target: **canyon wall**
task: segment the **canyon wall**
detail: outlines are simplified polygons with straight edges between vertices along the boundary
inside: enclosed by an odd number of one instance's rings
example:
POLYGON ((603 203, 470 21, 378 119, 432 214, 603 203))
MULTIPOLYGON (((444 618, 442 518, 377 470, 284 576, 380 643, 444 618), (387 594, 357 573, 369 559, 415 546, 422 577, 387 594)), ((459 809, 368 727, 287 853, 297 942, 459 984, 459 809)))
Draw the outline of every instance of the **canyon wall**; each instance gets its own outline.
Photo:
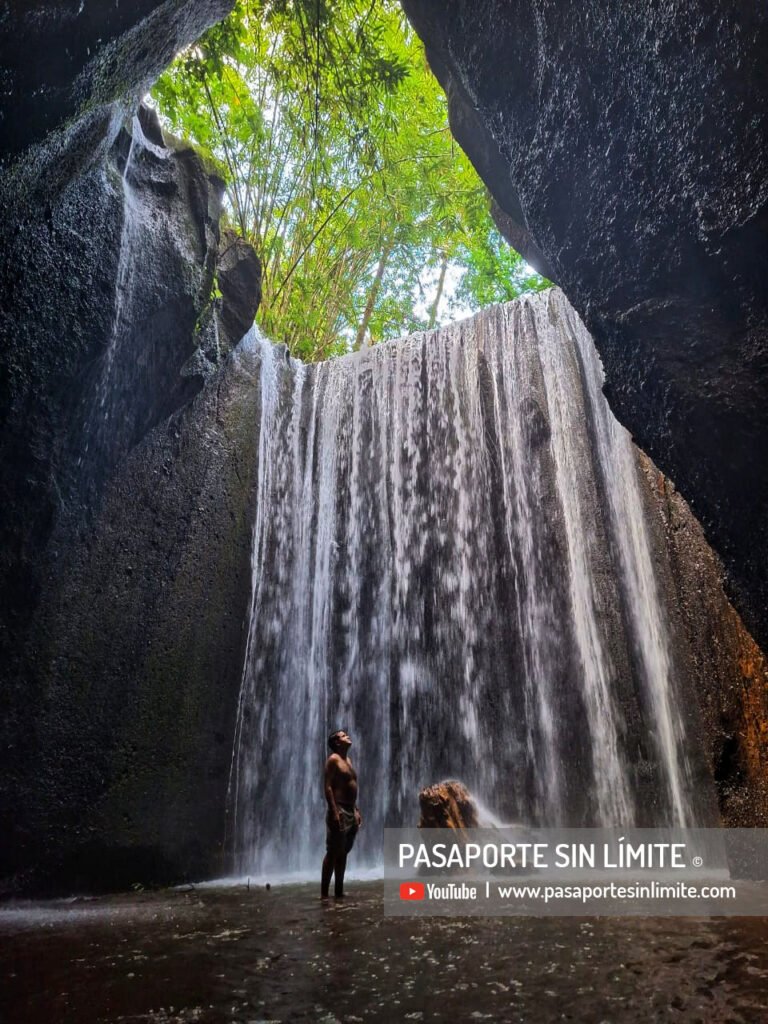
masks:
MULTIPOLYGON (((71 691, 53 690, 38 665, 54 625, 41 619, 66 577, 73 546, 88 542, 114 472, 152 430, 188 405, 252 321, 258 300, 259 268, 253 252, 219 239, 222 181, 189 146, 163 135, 153 112, 139 105, 140 98, 175 54, 231 9, 233 0, 147 0, 129 5, 76 2, 13 6, 4 16, 0 50, 4 87, 0 192, 6 213, 0 226, 0 554, 0 818, 2 875, 11 876, 44 858, 39 850, 69 828, 80 829, 86 786, 74 806, 61 794, 40 819, 36 793, 99 769, 93 730, 105 725, 105 743, 117 723, 100 717, 99 702, 115 699, 123 683, 95 678, 79 684, 81 705, 94 711, 87 745, 63 724, 81 722, 71 691), (60 716, 52 733, 49 712, 60 716)), ((60 636, 59 665, 77 664, 78 651, 60 636)), ((92 637, 111 649, 114 631, 103 630, 92 637)), ((105 614, 108 596, 95 599, 105 614)))
POLYGON ((126 458, 106 489, 97 514, 62 549, 32 618, 24 662, 24 686, 10 736, 13 756, 5 771, 3 807, 9 814, 4 833, 2 874, 5 888, 49 892, 126 888, 135 883, 168 883, 223 874, 226 796, 251 585, 250 556, 258 435, 258 364, 246 355, 232 356, 191 403, 157 426, 126 458))
POLYGON ((517 250, 562 288, 593 334, 606 369, 608 395, 614 412, 686 498, 724 564, 728 589, 744 620, 764 647, 768 640, 768 298, 768 149, 768 9, 756 0, 685 0, 607 5, 596 0, 573 5, 550 0, 403 0, 403 7, 424 42, 430 64, 448 95, 452 130, 495 196, 498 224, 517 250))
POLYGON ((677 629, 686 636, 693 694, 700 716, 704 753, 717 789, 720 818, 726 827, 765 827, 768 822, 768 662, 725 594, 723 563, 708 544, 702 528, 677 489, 643 452, 638 451, 648 517, 655 530, 658 548, 665 554, 657 560, 657 570, 673 598, 670 603, 677 629))

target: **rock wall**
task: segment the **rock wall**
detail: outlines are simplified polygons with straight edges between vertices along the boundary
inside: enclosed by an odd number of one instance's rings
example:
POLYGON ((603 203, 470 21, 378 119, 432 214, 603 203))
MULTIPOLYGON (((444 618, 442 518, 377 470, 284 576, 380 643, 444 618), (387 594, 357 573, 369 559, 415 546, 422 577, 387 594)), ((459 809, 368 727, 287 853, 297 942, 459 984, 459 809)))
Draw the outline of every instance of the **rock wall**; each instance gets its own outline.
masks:
MULTIPOLYGON (((124 175, 139 98, 176 52, 231 9, 233 0, 145 0, 132 4, 64 2, 13 6, 6 12, 0 52, 5 96, 2 108, 3 152, 0 161, 0 198, 9 214, 0 225, 0 426, 0 500, 6 513, 0 528, 0 579, 7 614, 0 617, 0 646, 14 645, 36 601, 42 570, 38 563, 54 529, 85 477, 105 479, 121 449, 200 388, 191 375, 181 381, 180 370, 195 349, 194 327, 207 298, 214 267, 221 184, 210 177, 189 148, 163 158, 159 129, 143 116, 150 145, 140 144, 130 172, 131 185, 159 212, 158 230, 145 254, 145 267, 136 266, 135 296, 154 332, 154 351, 137 359, 138 408, 130 410, 122 441, 109 452, 84 458, 75 436, 113 334, 126 212, 124 175)), ((129 305, 121 310, 124 321, 138 320, 129 305)))
MULTIPOLYGON (((189 407, 253 317, 258 301, 259 260, 241 248, 219 265, 219 217, 223 184, 190 147, 163 136, 153 113, 139 106, 139 98, 178 51, 231 9, 234 0, 143 0, 134 4, 70 2, 12 6, 4 15, 0 54, 6 95, 0 115, 4 141, 0 169, 0 195, 9 214, 0 225, 0 587, 4 599, 0 608, 0 831, 3 835, 0 874, 9 878, 42 861, 57 831, 75 830, 84 842, 82 807, 102 752, 78 738, 80 725, 92 745, 103 726, 105 750, 118 723, 103 710, 128 697, 123 678, 78 676, 79 646, 91 651, 84 659, 97 674, 96 640, 117 650, 120 631, 131 634, 125 618, 95 625, 90 639, 60 626, 55 605, 84 544, 91 544, 113 476, 155 427, 189 407), (70 805, 62 787, 71 784, 80 796, 70 805), (64 674, 44 669, 48 655, 64 674), (212 299, 213 279, 218 278, 222 297, 212 299), (90 724, 81 718, 86 702, 94 717, 90 724), (91 772, 89 784, 74 781, 91 772)), ((85 591, 106 616, 123 614, 114 586, 85 591)), ((166 731, 167 747, 181 744, 191 728, 182 703, 176 708, 177 735, 166 731)), ((142 563, 133 555, 124 578, 142 563)), ((150 760, 164 757, 159 740, 150 760)), ((59 842, 59 857, 70 847, 59 842)), ((163 875, 157 866, 144 874, 163 875)))
POLYGON ((498 222, 514 246, 561 287, 592 331, 606 367, 609 399, 616 414, 685 496, 725 565, 728 587, 745 621, 763 646, 768 642, 768 462, 763 455, 768 444, 768 245, 768 152, 765 145, 768 112, 768 11, 763 3, 728 0, 677 0, 664 4, 565 4, 552 0, 402 0, 407 15, 425 43, 429 62, 448 94, 453 131, 495 196, 498 222))
POLYGON ((660 472, 646 455, 638 451, 648 515, 656 536, 657 570, 664 581, 668 606, 677 633, 685 643, 690 677, 696 681, 694 689, 704 751, 716 787, 721 821, 727 827, 768 827, 768 662, 726 596, 723 586, 724 573, 721 561, 707 543, 703 530, 675 486, 660 472))
POLYGON ((251 582, 250 545, 258 437, 258 369, 246 352, 233 357, 191 404, 159 425, 127 458, 108 488, 98 515, 63 550, 32 621, 25 667, 25 749, 20 751, 5 782, 3 864, 4 888, 49 892, 126 888, 137 882, 167 883, 213 876, 223 871, 226 797, 251 582))
POLYGON ((216 261, 221 182, 210 177, 192 150, 171 151, 162 146, 156 122, 145 111, 142 128, 138 118, 120 131, 107 157, 65 188, 49 209, 50 222, 20 224, 1 268, 3 295, 10 297, 2 312, 3 347, 2 432, 0 439, 0 502, 2 506, 0 587, 5 597, 0 618, 0 657, 3 671, 2 762, 2 830, 25 826, 16 780, 37 757, 38 707, 43 696, 29 662, 39 643, 38 606, 58 578, 72 544, 87 531, 98 510, 103 490, 124 457, 155 425, 186 404, 201 389, 205 373, 193 358, 200 347, 195 324, 208 299, 216 261))
POLYGON ((235 0, 134 0, 130 5, 113 0, 42 0, 33 4, 14 3, 6 7, 2 19, 4 31, 0 45, 0 64, 3 69, 4 98, 2 112, 3 150, 0 162, 4 176, 10 176, 15 187, 24 186, 20 214, 34 219, 36 203, 48 201, 82 171, 105 156, 117 134, 125 114, 134 111, 153 82, 181 49, 199 37, 204 30, 231 11, 235 0))

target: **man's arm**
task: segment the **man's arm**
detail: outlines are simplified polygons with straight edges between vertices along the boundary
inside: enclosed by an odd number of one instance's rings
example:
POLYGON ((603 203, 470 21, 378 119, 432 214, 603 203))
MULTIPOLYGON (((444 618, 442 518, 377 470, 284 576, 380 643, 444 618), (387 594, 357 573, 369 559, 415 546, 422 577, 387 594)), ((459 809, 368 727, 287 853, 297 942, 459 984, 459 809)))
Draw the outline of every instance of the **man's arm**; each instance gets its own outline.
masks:
MULTIPOLYGON (((354 812, 355 816, 355 820, 358 828, 360 828, 362 824, 363 818, 356 802, 354 812)), ((351 768, 351 762, 348 758, 348 762, 351 768)), ((355 777, 356 780, 356 774, 355 777)))
POLYGON ((333 753, 328 759, 325 766, 324 779, 324 790, 327 803, 331 814, 331 818, 337 828, 340 828, 340 817, 333 789, 333 782, 336 771, 334 756, 333 753))

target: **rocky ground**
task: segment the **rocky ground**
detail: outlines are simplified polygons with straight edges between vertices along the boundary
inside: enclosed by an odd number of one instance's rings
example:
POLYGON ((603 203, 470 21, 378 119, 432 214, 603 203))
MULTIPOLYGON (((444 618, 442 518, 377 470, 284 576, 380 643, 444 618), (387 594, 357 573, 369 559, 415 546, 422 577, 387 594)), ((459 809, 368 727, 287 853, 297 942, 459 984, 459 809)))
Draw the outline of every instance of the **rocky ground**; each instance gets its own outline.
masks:
POLYGON ((381 882, 351 882, 346 902, 321 902, 313 885, 168 891, 86 900, 7 907, 0 910, 0 1020, 11 1022, 213 1022, 311 1021, 315 1022, 410 1021, 579 1022, 753 1024, 768 1019, 768 930, 764 919, 384 919, 381 882))

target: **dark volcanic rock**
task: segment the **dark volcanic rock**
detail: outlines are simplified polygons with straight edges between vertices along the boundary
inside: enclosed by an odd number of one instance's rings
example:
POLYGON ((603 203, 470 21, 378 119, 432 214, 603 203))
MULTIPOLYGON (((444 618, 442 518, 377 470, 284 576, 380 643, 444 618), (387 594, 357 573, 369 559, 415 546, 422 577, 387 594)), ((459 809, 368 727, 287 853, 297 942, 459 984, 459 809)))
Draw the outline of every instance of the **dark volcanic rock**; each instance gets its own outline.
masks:
MULTIPOLYGON (((0 439, 0 502, 2 506, 0 586, 4 599, 0 620, 0 653, 3 675, 1 827, 4 837, 17 836, 35 807, 36 795, 28 791, 30 766, 39 779, 41 750, 53 751, 62 759, 58 771, 72 779, 78 775, 69 765, 81 742, 73 733, 53 744, 40 717, 50 694, 50 678, 37 670, 36 658, 46 632, 54 627, 39 612, 41 599, 50 612, 50 599, 71 556, 71 548, 87 536, 104 488, 124 458, 156 425, 189 402, 201 389, 204 377, 196 362, 198 318, 209 300, 217 250, 221 181, 211 178, 192 149, 171 151, 150 141, 160 129, 146 111, 120 133, 106 163, 95 166, 64 189, 40 223, 24 222, 13 238, 2 267, 2 291, 9 299, 0 313, 3 337, 2 432, 0 439)), ((115 614, 111 588, 81 598, 72 590, 68 598, 85 614, 92 601, 115 614)), ((81 657, 82 638, 59 637, 58 663, 65 666, 81 657)), ((93 637, 110 647, 116 643, 115 631, 94 625, 93 637)), ((93 665, 95 675, 82 692, 97 693, 99 668, 93 665)), ((63 721, 78 713, 55 700, 63 721)), ((15 841, 6 840, 3 851, 16 858, 15 841)), ((54 691, 64 703, 70 699, 57 683, 54 691)), ((50 765, 51 788, 57 771, 50 765)), ((38 823, 35 834, 48 828, 38 823)))
MULTIPOLYGON (((140 0, 134 4, 69 1, 64 3, 11 4, 1 17, 4 102, 0 114, 3 138, 0 197, 8 214, 0 225, 0 563, 0 665, 2 669, 0 720, 0 823, 3 869, 18 870, 29 842, 36 844, 47 826, 32 827, 34 778, 46 789, 46 769, 38 759, 46 735, 38 716, 56 694, 36 660, 50 623, 41 620, 40 604, 61 586, 60 568, 89 533, 105 487, 126 456, 156 425, 192 400, 213 368, 200 329, 214 277, 222 184, 189 148, 166 149, 155 117, 145 110, 133 119, 139 98, 175 53, 232 8, 232 0, 140 0)), ((64 774, 71 768, 69 748, 62 740, 47 749, 64 774)), ((79 816, 60 804, 50 820, 79 816)), ((65 646, 57 655, 62 664, 78 654, 65 646)))
POLYGON ((724 593, 722 564, 705 540, 703 530, 676 489, 642 452, 638 452, 642 480, 645 484, 648 521, 657 540, 656 569, 663 586, 675 634, 685 647, 697 708, 697 733, 701 740, 708 767, 716 787, 720 820, 725 827, 768 827, 768 663, 724 593))
POLYGON ((210 177, 192 149, 171 151, 148 140, 159 128, 147 110, 119 133, 107 161, 75 179, 39 216, 4 227, 6 245, 0 265, 2 360, 0 391, 0 502, 5 510, 0 535, 3 556, 0 581, 6 600, 0 643, 15 645, 36 601, 51 536, 78 527, 122 456, 157 423, 199 392, 203 380, 189 365, 197 346, 196 323, 210 295, 218 242, 218 222, 222 182, 210 177))
POLYGON ((408 16, 426 44, 429 61, 449 96, 452 127, 497 199, 501 228, 530 261, 560 284, 593 333, 606 366, 609 399, 617 415, 685 495, 724 562, 731 591, 747 623, 764 646, 768 639, 768 314, 767 179, 768 8, 757 2, 678 0, 670 4, 564 4, 548 0, 402 0, 408 16))
POLYGON ((130 3, 92 0, 46 0, 32 4, 14 3, 6 6, 0 21, 3 28, 0 57, 3 74, 3 104, 0 113, 3 141, 0 163, 4 170, 15 166, 20 178, 28 181, 45 173, 48 187, 53 182, 63 185, 111 145, 126 112, 135 109, 140 98, 179 51, 232 9, 235 0, 134 0, 130 3))
POLYGON ((70 541, 51 571, 33 622, 25 667, 25 748, 21 751, 18 732, 12 737, 15 757, 4 768, 1 878, 5 888, 57 892, 125 888, 134 883, 163 883, 221 875, 227 789, 251 586, 250 547, 258 437, 258 365, 252 353, 240 350, 188 407, 164 422, 130 454, 108 488, 98 517, 70 541))
POLYGON ((222 234, 217 264, 217 282, 221 297, 221 307, 219 313, 219 326, 222 345, 227 351, 236 345, 252 325, 261 299, 261 264, 255 250, 243 239, 228 230, 222 234))

